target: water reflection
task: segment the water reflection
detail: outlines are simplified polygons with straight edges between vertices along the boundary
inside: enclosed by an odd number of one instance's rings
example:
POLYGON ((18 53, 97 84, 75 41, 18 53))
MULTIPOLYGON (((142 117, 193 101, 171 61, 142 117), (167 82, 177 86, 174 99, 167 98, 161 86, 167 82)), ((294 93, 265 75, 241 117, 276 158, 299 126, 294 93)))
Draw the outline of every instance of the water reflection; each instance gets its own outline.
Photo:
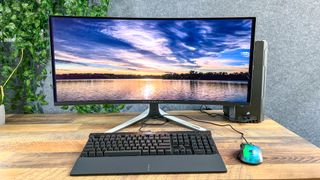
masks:
POLYGON ((149 99, 152 94, 153 94, 154 88, 152 84, 153 83, 148 83, 144 86, 143 91, 144 99, 149 99))
POLYGON ((77 101, 100 100, 193 100, 216 101, 230 101, 245 102, 247 98, 247 82, 220 81, 192 80, 174 80, 152 79, 109 79, 105 80, 57 80, 57 97, 58 101, 77 101))

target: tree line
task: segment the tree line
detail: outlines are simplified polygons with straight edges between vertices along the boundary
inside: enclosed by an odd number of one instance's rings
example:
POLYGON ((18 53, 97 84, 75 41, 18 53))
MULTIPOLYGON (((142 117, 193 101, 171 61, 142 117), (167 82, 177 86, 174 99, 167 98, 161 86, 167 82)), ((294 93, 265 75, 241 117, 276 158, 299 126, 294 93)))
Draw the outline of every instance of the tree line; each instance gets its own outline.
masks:
POLYGON ((193 71, 188 72, 190 73, 183 73, 181 74, 173 73, 162 75, 163 79, 180 79, 199 80, 233 80, 238 81, 249 80, 249 73, 239 72, 232 73, 222 72, 211 72, 205 73, 193 71))
POLYGON ((163 78, 161 76, 147 75, 139 75, 121 74, 103 74, 98 73, 86 74, 71 73, 69 74, 56 74, 55 78, 58 79, 135 79, 146 78, 155 79, 159 79, 163 78))
POLYGON ((77 73, 65 74, 56 74, 55 78, 63 80, 64 79, 143 79, 147 78, 154 79, 164 79, 185 80, 225 80, 242 81, 249 80, 249 73, 239 72, 232 73, 222 72, 212 72, 204 73, 195 71, 191 71, 188 73, 180 73, 182 74, 174 73, 169 73, 162 75, 141 75, 119 74, 104 74, 100 73, 84 74, 77 73))

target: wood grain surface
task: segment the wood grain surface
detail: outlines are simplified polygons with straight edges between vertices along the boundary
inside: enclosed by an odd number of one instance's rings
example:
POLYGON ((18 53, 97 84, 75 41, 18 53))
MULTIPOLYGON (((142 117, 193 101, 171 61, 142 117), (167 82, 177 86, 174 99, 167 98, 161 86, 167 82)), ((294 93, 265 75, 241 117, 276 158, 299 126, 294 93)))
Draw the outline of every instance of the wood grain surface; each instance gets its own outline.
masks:
MULTIPOLYGON (((260 146, 263 152, 264 162, 263 164, 256 166, 247 165, 240 162, 236 159, 236 154, 242 141, 239 134, 236 133, 229 128, 200 123, 189 120, 191 122, 211 130, 219 151, 223 158, 229 172, 220 174, 215 173, 203 174, 172 174, 130 175, 93 176, 71 177, 69 175, 71 168, 81 152, 89 134, 95 132, 103 132, 137 115, 136 113, 122 113, 120 114, 93 114, 89 115, 69 114, 48 114, 16 115, 7 115, 7 121, 6 125, 0 126, 0 179, 69 179, 73 178, 96 179, 152 179, 156 180, 169 179, 284 179, 298 179, 309 178, 320 179, 320 149, 287 129, 271 119, 267 119, 261 123, 257 124, 245 124, 231 123, 234 127, 244 132, 248 140, 256 145, 260 146)), ((182 114, 203 120, 213 121, 217 123, 223 123, 227 122, 220 118, 213 118, 195 111, 169 112, 174 115, 182 114)), ((160 131, 177 131, 186 129, 171 123, 160 126, 145 127, 144 130, 160 131)), ((141 124, 138 124, 123 130, 137 132, 141 124)))

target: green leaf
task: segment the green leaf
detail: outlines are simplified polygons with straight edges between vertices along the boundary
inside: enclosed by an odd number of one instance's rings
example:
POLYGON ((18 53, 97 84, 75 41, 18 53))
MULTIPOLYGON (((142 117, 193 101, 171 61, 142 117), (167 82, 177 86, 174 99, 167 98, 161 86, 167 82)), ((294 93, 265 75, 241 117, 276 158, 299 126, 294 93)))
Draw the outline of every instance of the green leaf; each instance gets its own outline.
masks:
POLYGON ((11 22, 12 23, 10 23, 4 27, 12 31, 16 28, 15 24, 11 22))
POLYGON ((6 65, 5 64, 2 68, 3 71, 10 72, 13 70, 10 66, 6 65))
POLYGON ((23 72, 23 76, 26 77, 28 77, 31 73, 31 71, 29 70, 27 70, 23 72))
POLYGON ((60 107, 62 108, 60 109, 66 110, 70 109, 68 108, 70 107, 65 105, 60 107))
POLYGON ((14 14, 11 18, 12 21, 15 21, 17 18, 16 14, 15 16, 14 14))
POLYGON ((11 9, 7 6, 5 6, 5 8, 4 12, 8 14, 12 13, 11 12, 11 9))
POLYGON ((33 107, 30 105, 26 105, 23 107, 24 111, 29 113, 33 112, 33 107))
POLYGON ((39 102, 41 103, 40 104, 43 106, 48 105, 48 102, 44 100, 39 102))
POLYGON ((25 8, 29 7, 28 6, 28 4, 26 3, 22 3, 22 7, 25 8))
POLYGON ((25 81, 26 86, 30 86, 30 80, 29 79, 25 81))
POLYGON ((36 28, 40 26, 40 20, 36 20, 34 23, 36 28))
POLYGON ((126 104, 120 104, 118 107, 119 111, 120 110, 124 109, 125 105, 126 104))
POLYGON ((44 94, 40 94, 37 99, 40 101, 43 101, 44 100, 46 96, 44 94))
POLYGON ((19 2, 14 2, 11 7, 12 7, 12 9, 16 11, 20 11, 20 7, 18 3, 19 2))

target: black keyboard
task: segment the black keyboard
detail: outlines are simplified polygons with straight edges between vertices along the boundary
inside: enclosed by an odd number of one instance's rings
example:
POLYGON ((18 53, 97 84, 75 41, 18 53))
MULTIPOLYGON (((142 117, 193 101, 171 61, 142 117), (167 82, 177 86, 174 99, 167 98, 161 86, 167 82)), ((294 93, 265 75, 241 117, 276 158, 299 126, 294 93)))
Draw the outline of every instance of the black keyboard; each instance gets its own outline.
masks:
POLYGON ((217 150, 210 131, 188 131, 184 132, 169 132, 147 133, 91 133, 87 142, 70 175, 104 174, 152 173, 175 172, 226 172, 225 166, 217 150))
POLYGON ((85 146, 81 155, 83 157, 91 157, 114 156, 136 156, 159 155, 177 155, 210 154, 218 153, 216 148, 210 132, 206 131, 207 132, 168 132, 152 134, 117 133, 112 134, 94 133, 90 134, 89 139, 85 146))

